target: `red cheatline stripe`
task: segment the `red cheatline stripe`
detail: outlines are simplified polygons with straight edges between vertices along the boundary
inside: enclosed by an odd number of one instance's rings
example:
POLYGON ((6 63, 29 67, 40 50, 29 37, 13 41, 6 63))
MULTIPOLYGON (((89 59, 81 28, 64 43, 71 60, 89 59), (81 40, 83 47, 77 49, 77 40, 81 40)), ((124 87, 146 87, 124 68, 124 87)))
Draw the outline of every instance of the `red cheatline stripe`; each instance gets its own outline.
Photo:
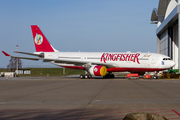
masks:
POLYGON ((176 112, 178 111, 172 110, 174 112, 179 116, 180 116, 180 113, 176 112))

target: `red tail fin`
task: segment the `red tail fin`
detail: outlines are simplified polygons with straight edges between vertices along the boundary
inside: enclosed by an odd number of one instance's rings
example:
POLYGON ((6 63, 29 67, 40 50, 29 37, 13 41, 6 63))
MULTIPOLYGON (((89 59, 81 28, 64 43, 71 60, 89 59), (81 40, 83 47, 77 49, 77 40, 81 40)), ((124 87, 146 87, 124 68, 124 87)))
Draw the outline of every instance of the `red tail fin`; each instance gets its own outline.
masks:
POLYGON ((48 41, 42 32, 37 25, 31 25, 32 32, 33 36, 34 44, 35 44, 36 52, 55 52, 55 50, 48 41))

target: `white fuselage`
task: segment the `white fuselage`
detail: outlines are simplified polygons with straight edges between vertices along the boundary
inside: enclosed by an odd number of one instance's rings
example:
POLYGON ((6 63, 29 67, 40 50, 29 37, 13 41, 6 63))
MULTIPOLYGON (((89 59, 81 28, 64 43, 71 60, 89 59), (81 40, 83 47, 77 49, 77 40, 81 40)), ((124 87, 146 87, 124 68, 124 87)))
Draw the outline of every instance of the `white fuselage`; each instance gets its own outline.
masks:
MULTIPOLYGON (((44 58, 47 59, 53 59, 74 61, 76 63, 76 60, 79 64, 79 62, 91 64, 95 63, 97 64, 110 65, 112 66, 107 69, 108 72, 112 72, 131 71, 135 71, 133 72, 140 71, 159 71, 167 69, 172 67, 175 65, 174 61, 170 60, 171 59, 167 56, 155 53, 134 53, 128 52, 124 53, 110 52, 44 52, 44 58)), ((50 62, 52 63, 59 66, 77 69, 84 69, 84 67, 80 65, 76 64, 70 64, 69 62, 60 62, 62 63, 50 62)))

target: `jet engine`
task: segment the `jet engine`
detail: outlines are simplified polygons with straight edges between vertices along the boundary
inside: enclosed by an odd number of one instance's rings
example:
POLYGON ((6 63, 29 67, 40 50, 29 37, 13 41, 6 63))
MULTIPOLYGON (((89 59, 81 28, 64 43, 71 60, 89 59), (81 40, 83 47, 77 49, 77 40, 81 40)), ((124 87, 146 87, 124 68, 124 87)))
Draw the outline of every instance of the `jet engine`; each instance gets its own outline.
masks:
POLYGON ((99 66, 93 65, 95 66, 91 66, 91 69, 90 67, 89 71, 91 75, 100 76, 105 76, 107 72, 107 68, 104 66, 99 66))

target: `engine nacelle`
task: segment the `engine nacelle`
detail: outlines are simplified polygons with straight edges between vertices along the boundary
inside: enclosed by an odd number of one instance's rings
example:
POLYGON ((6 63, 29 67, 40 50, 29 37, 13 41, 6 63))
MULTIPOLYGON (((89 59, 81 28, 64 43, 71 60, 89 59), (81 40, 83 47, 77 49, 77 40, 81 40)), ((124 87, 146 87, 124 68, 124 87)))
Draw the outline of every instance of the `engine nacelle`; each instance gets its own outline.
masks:
POLYGON ((91 75, 100 76, 105 76, 107 72, 107 68, 104 66, 94 66, 96 65, 92 66, 91 67, 89 70, 89 71, 91 75))

